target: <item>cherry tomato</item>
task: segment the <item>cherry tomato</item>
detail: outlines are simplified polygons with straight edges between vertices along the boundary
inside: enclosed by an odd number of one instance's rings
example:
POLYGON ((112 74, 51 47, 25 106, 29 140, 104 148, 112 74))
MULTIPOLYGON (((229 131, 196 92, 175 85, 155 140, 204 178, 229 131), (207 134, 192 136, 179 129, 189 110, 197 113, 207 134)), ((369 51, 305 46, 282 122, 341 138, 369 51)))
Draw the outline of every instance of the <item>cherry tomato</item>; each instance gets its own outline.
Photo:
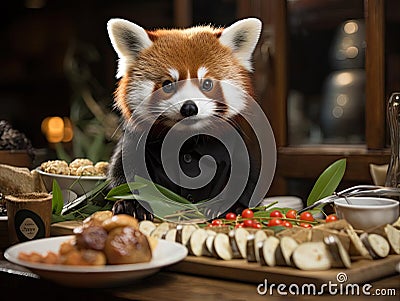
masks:
POLYGON ((254 212, 250 209, 246 208, 248 209, 244 209, 241 214, 243 218, 253 218, 254 214, 254 212))
POLYGON ((237 223, 235 226, 235 228, 243 228, 244 226, 244 224, 242 223, 237 223))
POLYGON ((236 220, 236 216, 237 217, 235 213, 231 212, 230 212, 226 214, 225 218, 228 220, 236 220))
POLYGON ((262 228, 262 224, 257 221, 254 221, 252 227, 256 229, 261 229, 262 228))
POLYGON ((327 216, 325 220, 326 222, 327 223, 337 221, 338 219, 337 215, 333 214, 331 214, 327 216))
POLYGON ((252 227, 254 222, 253 220, 249 219, 248 220, 244 220, 243 223, 244 227, 252 227))
POLYGON ((274 210, 270 213, 270 217, 281 218, 283 217, 283 214, 278 210, 274 210))
POLYGON ((297 217, 297 211, 293 209, 292 209, 288 211, 287 211, 285 215, 288 218, 292 219, 296 219, 297 217))
POLYGON ((313 216, 310 212, 306 211, 304 213, 303 211, 300 215, 300 220, 309 221, 314 221, 314 217, 313 216))
POLYGON ((268 226, 281 226, 282 224, 283 223, 281 219, 277 218, 273 218, 268 222, 268 226))
POLYGON ((312 225, 308 223, 300 223, 300 226, 304 228, 312 228, 312 225))
POLYGON ((289 228, 292 228, 294 226, 288 221, 283 221, 282 224, 282 226, 289 228))
POLYGON ((222 220, 218 219, 214 219, 211 223, 212 226, 221 226, 223 224, 222 220))

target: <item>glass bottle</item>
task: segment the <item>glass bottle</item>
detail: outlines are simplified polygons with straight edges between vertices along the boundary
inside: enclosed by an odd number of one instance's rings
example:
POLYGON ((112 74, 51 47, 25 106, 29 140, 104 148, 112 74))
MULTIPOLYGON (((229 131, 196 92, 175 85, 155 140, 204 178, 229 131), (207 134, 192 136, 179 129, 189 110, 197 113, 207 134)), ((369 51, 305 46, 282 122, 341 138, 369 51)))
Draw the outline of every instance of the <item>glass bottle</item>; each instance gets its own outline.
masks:
POLYGON ((390 187, 400 187, 400 92, 394 92, 391 96, 387 105, 387 117, 389 128, 391 147, 391 156, 386 176, 385 186, 390 187))

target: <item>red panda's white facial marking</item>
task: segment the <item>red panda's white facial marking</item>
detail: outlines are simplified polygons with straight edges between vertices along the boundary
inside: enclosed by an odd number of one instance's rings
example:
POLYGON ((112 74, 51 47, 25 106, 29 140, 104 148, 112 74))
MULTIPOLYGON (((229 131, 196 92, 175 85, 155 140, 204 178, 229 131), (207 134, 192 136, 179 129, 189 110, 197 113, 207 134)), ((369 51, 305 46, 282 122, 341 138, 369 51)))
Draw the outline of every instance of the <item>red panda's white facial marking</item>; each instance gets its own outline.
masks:
POLYGON ((201 80, 205 78, 208 71, 206 67, 203 66, 199 68, 197 72, 197 76, 199 80, 201 80))
POLYGON ((129 108, 135 108, 136 113, 139 114, 145 114, 146 112, 145 107, 140 104, 142 104, 144 99, 148 98, 152 93, 154 89, 154 82, 153 82, 149 80, 136 80, 138 81, 131 82, 127 88, 126 101, 129 108))
POLYGON ((207 118, 213 115, 216 109, 215 100, 207 96, 202 90, 202 84, 205 80, 191 79, 176 82, 174 89, 169 95, 165 95, 166 97, 158 99, 153 105, 157 107, 157 112, 162 112, 163 116, 167 117, 166 124, 170 126, 187 117, 193 121, 191 124, 196 127, 205 126, 208 122, 207 118), (184 111, 186 103, 191 100, 194 113, 189 113, 184 111))
POLYGON ((244 111, 246 107, 246 95, 248 94, 245 90, 241 88, 241 83, 238 83, 232 80, 221 81, 221 86, 227 106, 227 111, 226 115, 228 118, 236 115, 244 111))
POLYGON ((175 82, 179 80, 180 76, 179 77, 179 72, 178 70, 173 68, 169 68, 168 70, 170 75, 175 82))
POLYGON ((132 114, 141 115, 161 113, 163 117, 162 123, 170 126, 180 120, 187 118, 197 122, 191 123, 197 126, 207 125, 209 117, 215 115, 225 118, 229 118, 241 113, 246 107, 246 95, 253 95, 249 74, 252 70, 251 57, 258 40, 261 29, 261 23, 258 19, 248 18, 237 22, 225 29, 202 26, 179 30, 165 30, 147 31, 137 25, 122 19, 111 19, 108 24, 108 30, 112 44, 119 57, 119 64, 117 78, 121 77, 116 93, 116 105, 122 112, 126 120, 130 118, 132 114), (158 97, 152 97, 155 92, 158 97))

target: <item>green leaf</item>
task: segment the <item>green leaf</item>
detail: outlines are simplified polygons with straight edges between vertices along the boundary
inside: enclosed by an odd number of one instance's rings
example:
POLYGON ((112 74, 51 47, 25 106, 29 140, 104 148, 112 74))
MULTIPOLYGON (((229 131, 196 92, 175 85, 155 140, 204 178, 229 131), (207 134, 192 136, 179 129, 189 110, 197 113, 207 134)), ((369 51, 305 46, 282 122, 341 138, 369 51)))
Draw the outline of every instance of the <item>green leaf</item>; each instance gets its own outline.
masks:
POLYGON ((276 234, 288 228, 285 227, 283 226, 271 226, 266 229, 273 230, 275 234, 276 234))
POLYGON ((59 185, 56 180, 53 179, 52 188, 52 212, 57 215, 60 215, 64 205, 64 203, 61 189, 59 185))
POLYGON ((132 182, 128 183, 122 184, 111 189, 107 194, 105 198, 109 200, 114 200, 119 199, 123 197, 128 198, 130 194, 131 196, 132 194, 132 190, 138 190, 147 186, 147 184, 135 182, 132 182))
MULTIPOLYGON (((135 181, 146 184, 146 186, 150 185, 154 185, 161 193, 171 200, 175 201, 179 203, 186 204, 190 204, 192 203, 183 197, 160 185, 152 182, 143 178, 139 176, 135 176, 135 181)), ((140 193, 140 189, 138 189, 139 191, 140 193)))
POLYGON ((200 212, 197 205, 191 203, 187 200, 163 187, 150 181, 138 176, 135 176, 135 182, 146 184, 146 186, 138 190, 139 192, 137 196, 137 199, 147 202, 152 209, 152 211, 156 214, 158 218, 165 220, 167 218, 172 218, 176 220, 189 219, 193 218, 195 216, 198 218, 203 218, 204 220, 204 215, 200 212))
POLYGON ((113 188, 108 193, 105 198, 112 201, 121 200, 127 200, 134 199, 146 202, 153 212, 156 213, 157 217, 163 220, 167 218, 176 220, 189 219, 204 219, 204 215, 200 211, 198 205, 192 203, 186 199, 166 188, 160 185, 139 176, 135 176, 134 182, 126 183, 113 188))
POLYGON ((335 191, 343 177, 346 167, 346 159, 341 159, 336 161, 327 168, 319 177, 314 185, 314 186, 308 197, 307 202, 307 206, 311 205, 315 202, 325 197, 332 195, 335 191))

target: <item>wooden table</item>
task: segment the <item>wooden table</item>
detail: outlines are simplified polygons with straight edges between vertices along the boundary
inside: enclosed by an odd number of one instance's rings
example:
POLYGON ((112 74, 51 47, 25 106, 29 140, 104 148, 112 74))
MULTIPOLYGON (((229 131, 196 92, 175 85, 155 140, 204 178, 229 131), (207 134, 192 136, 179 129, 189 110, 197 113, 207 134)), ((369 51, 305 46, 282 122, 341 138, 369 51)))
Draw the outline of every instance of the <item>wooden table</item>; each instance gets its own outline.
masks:
MULTIPOLYGON (((339 295, 334 296, 327 293, 317 296, 310 295, 288 296, 280 295, 276 290, 271 294, 261 295, 257 293, 257 284, 218 278, 200 276, 187 273, 175 273, 176 265, 164 268, 159 272, 149 277, 118 288, 94 289, 80 289, 66 287, 41 279, 36 275, 21 267, 10 263, 2 258, 0 262, 0 296, 10 297, 14 300, 74 300, 172 300, 262 300, 273 298, 277 300, 286 300, 290 297, 295 297, 299 300, 318 300, 335 299, 335 301, 346 300, 358 301, 365 300, 366 296, 361 294, 353 296, 339 295)), ((399 300, 400 292, 400 273, 370 282, 372 286, 369 292, 376 292, 378 288, 392 294, 392 296, 374 296, 373 300, 399 300)))
MULTIPOLYGON (((107 289, 78 289, 63 287, 48 281, 16 274, 24 271, 19 267, 11 264, 4 260, 0 260, 0 296, 11 297, 15 300, 78 300, 203 300, 264 300, 271 298, 278 300, 287 300, 288 296, 281 296, 276 292, 271 296, 257 294, 257 284, 204 277, 181 273, 177 273, 164 269, 152 276, 123 287, 107 289)), ((395 296, 374 296, 373 300, 399 300, 400 292, 400 275, 396 275, 371 282, 372 287, 371 291, 378 289, 395 289, 395 296)), ((328 294, 318 296, 307 295, 295 296, 299 300, 324 300, 328 299, 343 300, 349 300, 350 296, 342 295, 333 296, 328 294)), ((353 301, 365 300, 366 296, 351 296, 353 301)))

